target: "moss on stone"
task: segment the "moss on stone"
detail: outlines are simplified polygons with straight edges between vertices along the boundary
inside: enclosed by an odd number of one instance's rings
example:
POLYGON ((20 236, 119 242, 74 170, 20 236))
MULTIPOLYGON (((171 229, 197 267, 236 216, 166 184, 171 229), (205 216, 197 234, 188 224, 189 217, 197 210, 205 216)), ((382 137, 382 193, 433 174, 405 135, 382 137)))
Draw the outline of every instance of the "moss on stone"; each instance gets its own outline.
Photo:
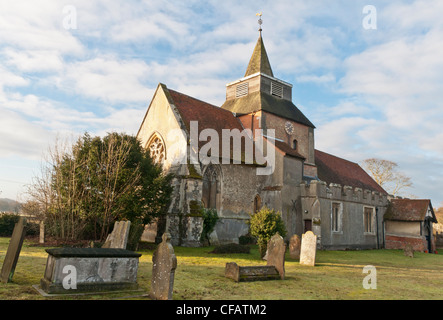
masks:
POLYGON ((203 207, 200 201, 195 200, 191 200, 189 203, 189 207, 190 211, 188 215, 188 216, 195 217, 203 217, 203 207))
POLYGON ((193 164, 187 164, 189 173, 190 174, 186 176, 186 178, 201 179, 202 179, 202 176, 198 173, 193 164))

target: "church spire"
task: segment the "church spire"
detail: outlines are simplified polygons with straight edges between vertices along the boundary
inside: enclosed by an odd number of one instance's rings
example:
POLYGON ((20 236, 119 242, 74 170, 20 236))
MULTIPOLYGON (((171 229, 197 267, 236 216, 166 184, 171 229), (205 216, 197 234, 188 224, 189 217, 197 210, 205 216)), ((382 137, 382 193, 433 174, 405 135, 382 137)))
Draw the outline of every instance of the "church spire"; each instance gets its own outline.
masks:
POLYGON ((259 27, 259 38, 257 42, 245 74, 245 78, 246 77, 259 72, 273 77, 273 74, 268 57, 264 44, 262 37, 262 29, 261 24, 262 26, 261 12, 256 15, 260 17, 258 21, 259 27))

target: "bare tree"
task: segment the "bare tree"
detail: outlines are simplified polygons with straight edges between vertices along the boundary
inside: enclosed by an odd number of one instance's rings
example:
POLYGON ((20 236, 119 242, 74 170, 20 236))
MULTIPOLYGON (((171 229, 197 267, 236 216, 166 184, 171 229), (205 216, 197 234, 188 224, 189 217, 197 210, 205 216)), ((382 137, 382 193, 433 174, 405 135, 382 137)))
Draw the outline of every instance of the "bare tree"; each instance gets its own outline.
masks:
POLYGON ((406 176, 402 173, 397 171, 398 165, 397 163, 387 160, 379 159, 375 158, 371 158, 365 160, 361 163, 363 168, 368 172, 377 183, 389 193, 395 196, 397 195, 404 189, 412 186, 411 178, 406 176))
POLYGON ((439 208, 435 209, 435 213, 438 223, 433 225, 434 231, 440 234, 443 233, 443 203, 441 203, 439 208))

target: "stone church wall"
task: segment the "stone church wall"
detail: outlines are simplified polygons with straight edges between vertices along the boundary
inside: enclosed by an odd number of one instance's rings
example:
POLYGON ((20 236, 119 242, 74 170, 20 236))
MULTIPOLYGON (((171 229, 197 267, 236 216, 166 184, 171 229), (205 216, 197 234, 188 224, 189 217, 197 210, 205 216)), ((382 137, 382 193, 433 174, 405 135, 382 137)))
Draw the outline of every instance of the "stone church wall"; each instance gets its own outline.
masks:
POLYGON ((301 187, 303 220, 312 220, 312 230, 318 237, 318 248, 335 250, 346 249, 373 249, 384 247, 383 230, 383 217, 387 207, 388 202, 387 197, 379 193, 348 186, 342 186, 335 184, 328 185, 324 182, 320 181, 311 181, 310 185, 302 183, 301 187), (373 208, 373 218, 371 228, 371 232, 365 232, 364 214, 365 208, 373 208), (339 208, 339 225, 338 230, 333 230, 332 223, 332 206, 335 202, 339 208))

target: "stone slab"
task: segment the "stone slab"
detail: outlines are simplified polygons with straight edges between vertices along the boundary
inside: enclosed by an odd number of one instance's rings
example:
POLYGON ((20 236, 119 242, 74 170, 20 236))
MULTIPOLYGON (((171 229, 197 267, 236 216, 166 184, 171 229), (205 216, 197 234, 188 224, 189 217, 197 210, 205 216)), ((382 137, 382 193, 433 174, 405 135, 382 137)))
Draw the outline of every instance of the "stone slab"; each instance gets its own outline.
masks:
POLYGON ((46 249, 45 251, 49 254, 55 257, 122 257, 140 257, 141 254, 128 250, 124 249, 112 248, 55 248, 53 249, 46 249))
POLYGON ((77 294, 83 292, 107 292, 125 290, 133 290, 138 289, 137 278, 137 274, 140 254, 128 250, 120 249, 82 248, 58 248, 56 249, 47 249, 48 255, 44 277, 40 282, 41 289, 48 294, 77 294), (71 276, 75 270, 75 278, 76 288, 65 288, 63 281, 69 275, 71 276))
MULTIPOLYGON (((101 291, 93 292, 95 291, 87 292, 78 292, 74 290, 70 290, 73 292, 71 293, 54 293, 50 294, 46 292, 42 289, 40 285, 32 285, 33 288, 40 294, 45 297, 58 297, 75 296, 96 295, 113 293, 112 294, 124 293, 133 292, 144 292, 145 290, 140 288, 131 290, 132 289, 122 290, 120 291, 114 290, 111 292, 105 291, 101 291)), ((142 296, 142 297, 147 295, 139 295, 142 296)))
POLYGON ((232 262, 226 264, 225 271, 225 277, 232 279, 237 282, 261 281, 272 280, 280 280, 281 276, 275 266, 238 266, 236 263, 232 262))

